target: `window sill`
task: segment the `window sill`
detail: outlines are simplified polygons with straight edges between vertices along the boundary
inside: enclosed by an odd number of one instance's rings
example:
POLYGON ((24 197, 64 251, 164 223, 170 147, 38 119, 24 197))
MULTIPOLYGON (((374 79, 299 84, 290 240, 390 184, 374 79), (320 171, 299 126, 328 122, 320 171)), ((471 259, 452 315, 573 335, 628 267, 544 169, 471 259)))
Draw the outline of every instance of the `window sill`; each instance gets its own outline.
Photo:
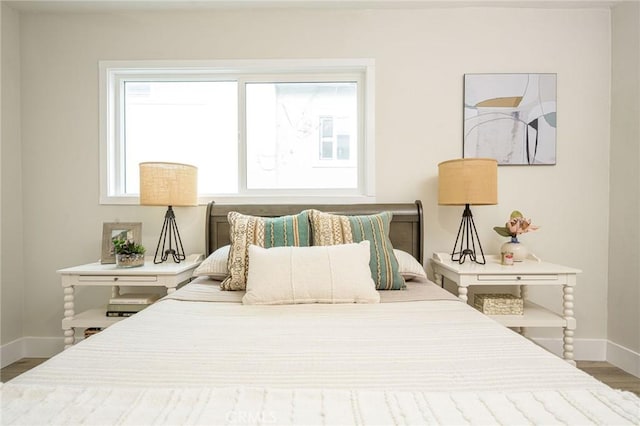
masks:
MULTIPOLYGON (((206 205, 212 201, 221 204, 321 204, 343 204, 372 203, 376 202, 376 196, 358 195, 262 195, 258 196, 254 195, 221 195, 219 196, 211 196, 199 197, 198 201, 198 205, 206 205)), ((109 197, 102 197, 100 201, 100 205, 139 205, 139 196, 111 196, 109 197)))

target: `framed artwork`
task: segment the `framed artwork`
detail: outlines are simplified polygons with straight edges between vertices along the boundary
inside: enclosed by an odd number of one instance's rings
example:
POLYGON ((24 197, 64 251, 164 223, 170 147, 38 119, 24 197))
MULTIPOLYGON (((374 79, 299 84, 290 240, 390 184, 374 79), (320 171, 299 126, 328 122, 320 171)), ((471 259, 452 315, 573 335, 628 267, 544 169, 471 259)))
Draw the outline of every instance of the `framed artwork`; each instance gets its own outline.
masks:
POLYGON ((463 157, 478 158, 495 158, 499 165, 552 165, 556 163, 556 74, 522 74, 464 74, 464 124, 463 157))
POLYGON ((142 222, 105 222, 103 225, 102 246, 101 264, 116 264, 114 251, 113 238, 121 238, 131 240, 138 244, 141 244, 141 236, 142 222))

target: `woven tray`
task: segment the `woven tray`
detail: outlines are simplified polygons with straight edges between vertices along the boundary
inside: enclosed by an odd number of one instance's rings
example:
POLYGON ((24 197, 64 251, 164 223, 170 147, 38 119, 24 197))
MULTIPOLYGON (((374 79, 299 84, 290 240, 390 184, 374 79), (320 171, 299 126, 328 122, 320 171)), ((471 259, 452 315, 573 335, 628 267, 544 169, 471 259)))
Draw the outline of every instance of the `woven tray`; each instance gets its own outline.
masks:
POLYGON ((476 294, 474 298, 474 304, 475 308, 488 315, 523 315, 523 299, 510 294, 476 294))

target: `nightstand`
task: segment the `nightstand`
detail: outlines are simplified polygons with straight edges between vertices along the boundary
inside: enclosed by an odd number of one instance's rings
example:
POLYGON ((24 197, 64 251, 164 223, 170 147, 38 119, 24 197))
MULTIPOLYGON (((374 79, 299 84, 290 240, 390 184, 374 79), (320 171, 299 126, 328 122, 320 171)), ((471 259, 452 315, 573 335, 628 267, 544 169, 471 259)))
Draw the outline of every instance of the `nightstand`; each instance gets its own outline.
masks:
POLYGON ((574 288, 576 284, 576 275, 582 271, 578 269, 532 259, 527 259, 522 262, 516 262, 512 265, 502 265, 498 256, 487 256, 485 265, 468 261, 462 264, 451 260, 451 255, 443 253, 435 253, 431 259, 435 277, 437 282, 444 286, 444 277, 457 284, 458 296, 462 301, 467 302, 469 286, 517 286, 519 294, 524 300, 524 315, 490 315, 491 318, 508 327, 524 328, 529 327, 563 327, 563 358, 574 365, 573 343, 576 326, 576 321, 574 315, 574 288), (527 300, 527 286, 561 286, 563 291, 563 313, 559 314, 527 300))
POLYGON ((76 314, 75 309, 74 295, 76 286, 85 286, 89 287, 102 286, 112 286, 112 297, 119 295, 121 286, 149 287, 165 287, 168 294, 174 292, 180 284, 187 282, 191 279, 193 271, 202 262, 202 257, 197 255, 187 256, 187 261, 179 263, 167 262, 159 264, 154 264, 152 259, 147 259, 144 266, 132 268, 119 268, 114 264, 108 264, 92 263, 58 270, 64 291, 64 317, 62 321, 62 328, 64 332, 65 349, 75 344, 75 327, 82 328, 96 327, 105 328, 123 319, 123 317, 107 317, 105 309, 90 309, 76 314))

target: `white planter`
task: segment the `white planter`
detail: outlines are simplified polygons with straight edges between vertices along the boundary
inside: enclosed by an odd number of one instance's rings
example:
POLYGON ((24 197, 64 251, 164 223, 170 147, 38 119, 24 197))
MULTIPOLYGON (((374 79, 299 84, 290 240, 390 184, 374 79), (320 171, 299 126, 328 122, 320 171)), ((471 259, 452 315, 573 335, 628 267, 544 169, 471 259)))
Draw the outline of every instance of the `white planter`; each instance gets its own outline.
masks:
POLYGON ((144 264, 144 254, 116 254, 116 266, 119 268, 127 268, 143 266, 144 264))

